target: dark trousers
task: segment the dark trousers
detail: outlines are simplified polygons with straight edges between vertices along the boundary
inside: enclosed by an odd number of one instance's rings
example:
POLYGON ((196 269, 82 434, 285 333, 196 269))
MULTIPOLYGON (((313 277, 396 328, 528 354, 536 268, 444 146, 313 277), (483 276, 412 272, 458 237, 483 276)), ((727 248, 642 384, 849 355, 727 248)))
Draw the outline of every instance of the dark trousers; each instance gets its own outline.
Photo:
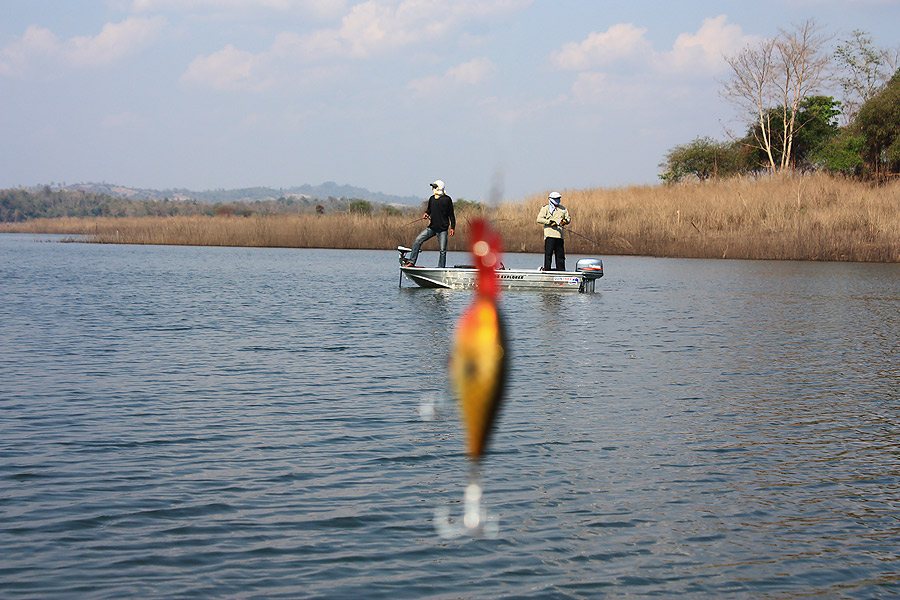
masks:
POLYGON ((555 253, 556 271, 566 271, 565 262, 564 240, 561 238, 547 237, 545 240, 544 270, 547 271, 551 270, 551 258, 555 253))

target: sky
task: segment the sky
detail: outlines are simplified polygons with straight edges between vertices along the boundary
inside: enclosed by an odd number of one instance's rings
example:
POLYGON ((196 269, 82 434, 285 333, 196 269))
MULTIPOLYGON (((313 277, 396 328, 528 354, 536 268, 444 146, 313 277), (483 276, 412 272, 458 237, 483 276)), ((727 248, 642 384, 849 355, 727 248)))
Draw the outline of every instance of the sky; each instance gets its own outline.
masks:
POLYGON ((280 188, 331 181, 393 195, 427 197, 431 180, 442 179, 450 196, 475 201, 513 200, 546 191, 655 184, 667 150, 703 135, 725 140, 729 132, 744 133, 749 119, 720 95, 730 70, 723 57, 811 18, 839 41, 857 28, 869 33, 878 47, 900 46, 900 0, 613 1, 587 0, 0 0, 0 188, 100 181, 138 188, 208 190, 262 186, 280 188))

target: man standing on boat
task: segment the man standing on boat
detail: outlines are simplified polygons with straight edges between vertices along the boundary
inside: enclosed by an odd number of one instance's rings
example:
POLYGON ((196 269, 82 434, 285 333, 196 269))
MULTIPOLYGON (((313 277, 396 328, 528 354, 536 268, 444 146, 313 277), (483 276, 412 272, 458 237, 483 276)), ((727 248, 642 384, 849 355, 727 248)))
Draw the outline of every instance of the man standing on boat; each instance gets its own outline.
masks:
POLYGON ((415 266, 421 244, 432 237, 437 236, 439 247, 439 259, 438 268, 446 267, 446 255, 448 240, 448 234, 453 237, 456 224, 452 198, 444 192, 444 182, 439 179, 430 184, 434 192, 429 198, 423 219, 429 219, 430 223, 415 239, 409 259, 403 266, 415 266))
POLYGON ((563 227, 570 222, 568 210, 560 204, 561 196, 558 192, 551 192, 549 196, 549 203, 541 208, 537 217, 537 223, 544 225, 543 231, 545 244, 544 271, 551 271, 551 258, 555 254, 556 271, 566 271, 563 231, 563 227))

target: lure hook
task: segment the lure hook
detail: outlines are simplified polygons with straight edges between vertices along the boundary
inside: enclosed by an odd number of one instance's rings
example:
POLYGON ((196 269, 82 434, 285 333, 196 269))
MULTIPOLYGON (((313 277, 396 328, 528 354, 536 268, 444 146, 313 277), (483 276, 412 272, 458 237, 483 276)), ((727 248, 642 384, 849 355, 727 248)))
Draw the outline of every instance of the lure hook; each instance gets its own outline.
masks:
POLYGON ((481 537, 493 539, 497 537, 499 530, 499 524, 497 516, 483 508, 481 502, 483 494, 481 486, 475 481, 471 481, 466 488, 464 496, 464 513, 461 522, 455 522, 450 519, 450 510, 447 506, 436 507, 434 521, 435 529, 440 537, 449 539, 467 535, 474 537, 481 537))

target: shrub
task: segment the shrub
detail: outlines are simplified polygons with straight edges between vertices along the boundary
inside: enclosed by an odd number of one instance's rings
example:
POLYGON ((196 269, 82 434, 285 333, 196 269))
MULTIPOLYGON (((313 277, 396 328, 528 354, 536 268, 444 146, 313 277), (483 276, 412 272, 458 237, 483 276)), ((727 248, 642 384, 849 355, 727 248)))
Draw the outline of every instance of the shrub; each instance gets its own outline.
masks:
POLYGON ((368 201, 361 199, 353 199, 349 205, 349 212, 353 214, 367 215, 371 214, 372 210, 372 204, 368 201))

